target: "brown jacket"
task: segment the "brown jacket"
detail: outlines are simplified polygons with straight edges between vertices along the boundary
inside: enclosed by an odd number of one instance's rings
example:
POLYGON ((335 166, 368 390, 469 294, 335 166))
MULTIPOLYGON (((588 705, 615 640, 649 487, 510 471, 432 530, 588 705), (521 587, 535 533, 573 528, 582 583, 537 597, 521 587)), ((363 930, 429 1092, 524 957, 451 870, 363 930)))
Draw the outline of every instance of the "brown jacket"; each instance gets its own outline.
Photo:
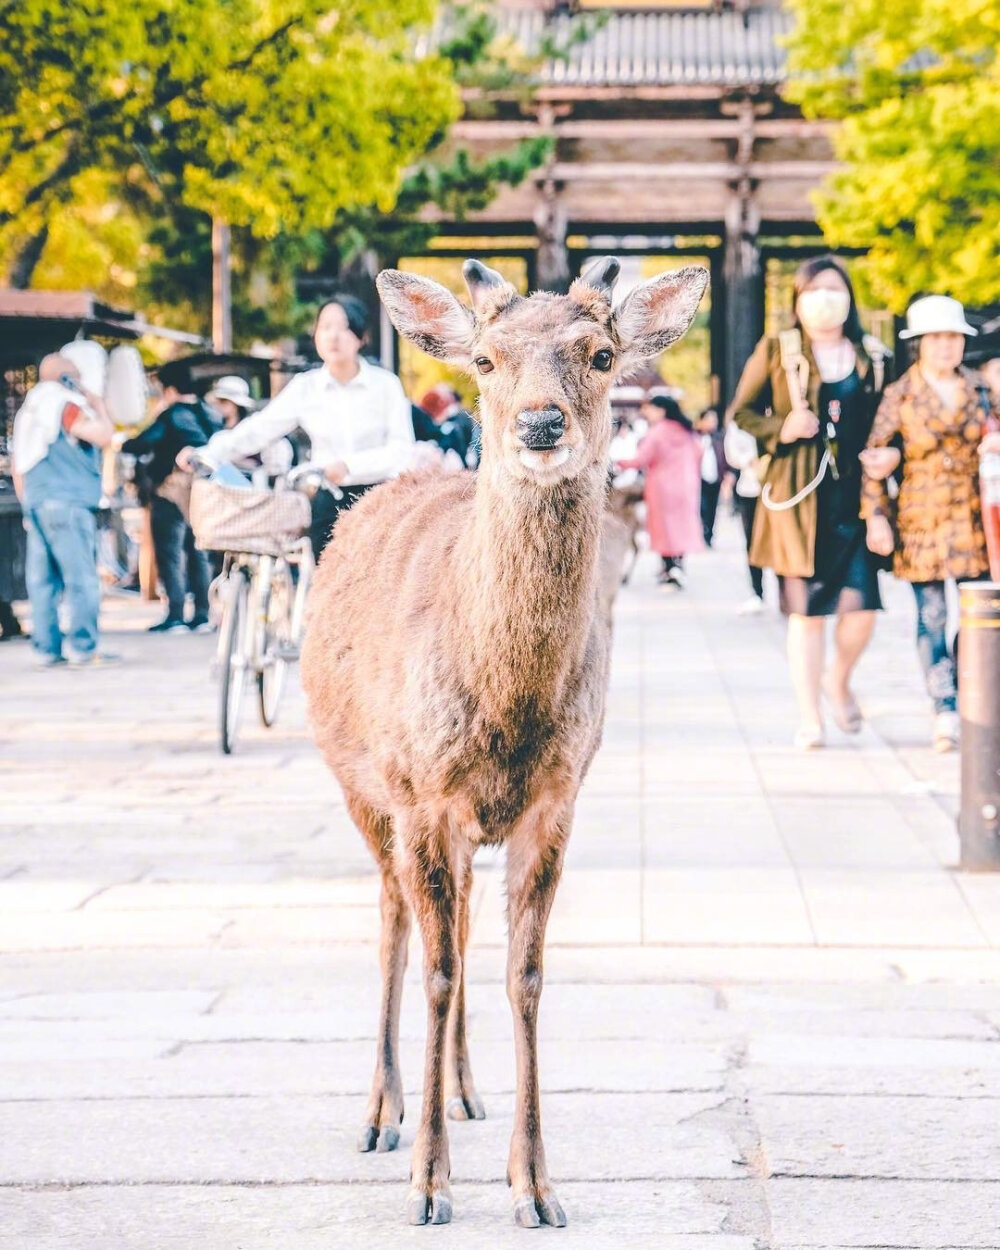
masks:
MULTIPOLYGON (((771 457, 762 485, 770 485, 770 495, 777 503, 791 498, 812 481, 818 470, 821 453, 819 440, 800 440, 791 444, 779 443, 780 430, 792 406, 777 338, 762 337, 744 368, 730 411, 737 425, 756 437, 760 453, 771 457)), ((762 505, 757 510, 750 552, 751 564, 772 569, 780 575, 794 577, 813 577, 817 529, 817 497, 814 491, 793 509, 774 513, 762 505)), ((889 353, 878 341, 866 335, 865 346, 857 346, 857 365, 873 417, 884 382, 889 353), (883 358, 877 368, 872 362, 876 353, 883 358)), ((818 411, 820 376, 807 338, 803 336, 803 353, 810 366, 807 398, 811 410, 818 411)))
MULTIPOLYGON (((963 367, 959 372, 964 386, 958 410, 950 413, 915 364, 896 382, 886 389, 867 446, 902 445, 902 479, 897 502, 895 576, 913 582, 976 577, 988 570, 988 562, 982 518, 978 471, 978 447, 987 427, 987 415, 979 394, 986 396, 994 417, 998 411, 982 377, 963 367)), ((862 491, 862 516, 893 515, 886 482, 864 477, 862 491)))

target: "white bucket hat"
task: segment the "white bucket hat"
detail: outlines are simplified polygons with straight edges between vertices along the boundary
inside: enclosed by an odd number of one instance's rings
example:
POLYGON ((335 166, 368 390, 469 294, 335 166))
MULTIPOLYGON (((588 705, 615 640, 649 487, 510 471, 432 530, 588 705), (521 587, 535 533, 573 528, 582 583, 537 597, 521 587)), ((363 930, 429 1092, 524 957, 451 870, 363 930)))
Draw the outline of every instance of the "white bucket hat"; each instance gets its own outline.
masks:
POLYGON ((933 295, 914 301, 907 310, 907 328, 899 333, 899 339, 908 339, 931 333, 958 333, 968 336, 976 336, 978 332, 966 322, 963 306, 959 301, 949 297, 933 295))
POLYGON ((256 408, 256 404, 251 394, 249 383, 242 377, 235 375, 228 375, 219 378, 209 393, 209 400, 228 400, 243 408, 248 410, 256 408))

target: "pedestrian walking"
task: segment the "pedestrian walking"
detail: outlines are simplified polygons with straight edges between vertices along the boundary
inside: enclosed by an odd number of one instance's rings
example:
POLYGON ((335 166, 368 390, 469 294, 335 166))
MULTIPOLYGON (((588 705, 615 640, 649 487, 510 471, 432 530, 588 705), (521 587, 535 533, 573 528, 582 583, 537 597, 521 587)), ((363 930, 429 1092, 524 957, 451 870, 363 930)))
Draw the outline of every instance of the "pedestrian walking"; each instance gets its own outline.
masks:
POLYGON ((445 451, 452 450, 457 454, 465 467, 474 468, 479 464, 474 443, 476 424, 465 409, 457 392, 448 383, 439 383, 427 391, 420 399, 419 407, 431 417, 439 433, 441 446, 445 451))
POLYGON ((32 640, 43 668, 67 664, 75 668, 88 668, 116 661, 118 657, 99 650, 100 587, 97 570, 97 512, 101 496, 102 449, 112 441, 113 427, 100 396, 82 387, 79 368, 68 358, 54 353, 44 358, 39 367, 39 382, 29 393, 15 418, 13 437, 13 470, 15 490, 21 503, 27 535, 26 580, 32 612, 32 640), (65 638, 59 618, 60 603, 64 604, 69 618, 65 638))
MULTIPOLYGON (((312 501, 311 541, 317 560, 326 546, 339 513, 376 484, 395 476, 409 466, 415 442, 409 402, 396 375, 364 360, 360 353, 367 337, 367 315, 363 303, 351 294, 335 295, 320 308, 312 335, 322 366, 295 376, 262 410, 213 437, 203 453, 211 463, 220 464, 254 454, 300 427, 311 441, 311 462, 338 491, 338 497, 326 489, 317 491, 312 501)), ((179 451, 178 465, 188 467, 193 446, 179 451)))
POLYGON ((867 521, 867 545, 880 556, 892 556, 894 575, 912 584, 917 609, 917 648, 934 711, 933 746, 938 752, 953 750, 959 741, 954 643, 948 638, 946 591, 947 580, 976 580, 988 576, 989 568, 979 483, 979 454, 1000 451, 1000 433, 996 433, 1000 404, 984 377, 962 366, 966 340, 978 332, 967 323, 961 303, 948 297, 931 295, 912 302, 901 338, 917 340, 917 361, 884 394, 864 454, 863 514, 867 521), (901 470, 897 501, 891 500, 886 479, 901 470))
POLYGON ((174 458, 186 446, 204 446, 221 427, 221 421, 202 399, 195 395, 188 365, 182 360, 165 363, 157 374, 162 391, 151 424, 134 438, 120 442, 125 454, 148 458, 144 474, 149 497, 153 543, 160 578, 167 598, 166 617, 149 629, 151 633, 210 632, 208 593, 212 572, 207 555, 196 548, 189 521, 192 474, 179 469, 174 458), (188 592, 193 596, 193 615, 188 623, 184 617, 188 592))
POLYGON ((724 433, 720 426, 718 413, 713 407, 702 412, 695 424, 695 429, 700 436, 702 448, 700 512, 705 546, 711 547, 713 543, 716 518, 721 491, 729 471, 724 449, 724 433))
POLYGON ((840 262, 830 255, 805 261, 794 276, 796 327, 777 338, 763 337, 746 365, 733 402, 734 421, 754 437, 768 458, 752 534, 751 563, 777 573, 781 608, 788 619, 788 658, 800 716, 794 744, 805 751, 825 745, 820 698, 824 689, 839 727, 850 734, 861 730, 862 715, 851 688, 851 676, 872 635, 876 612, 882 607, 877 578, 878 563, 868 549, 860 509, 861 469, 858 457, 867 440, 885 380, 888 351, 875 337, 863 334, 851 281, 840 262), (826 672, 825 618, 836 617, 833 657, 826 672))
POLYGON ((646 525, 651 548, 660 555, 662 563, 658 581, 674 590, 685 587, 683 556, 703 549, 703 536, 699 509, 700 501, 702 446, 689 421, 674 398, 656 395, 641 406, 641 413, 649 425, 647 432, 640 442, 635 456, 617 461, 616 469, 641 469, 644 473, 644 496, 646 507, 646 525))
POLYGON ((745 616, 759 615, 765 610, 763 590, 763 569, 751 562, 750 555, 755 517, 761 490, 759 476, 759 460, 756 439, 731 421, 724 432, 726 461, 737 474, 733 495, 735 508, 744 533, 751 593, 737 608, 737 614, 745 616))
MULTIPOLYGON (((220 414, 224 430, 231 430, 258 409, 246 379, 236 374, 219 377, 205 397, 207 402, 220 414)), ((249 475, 254 484, 264 488, 289 472, 294 460, 294 450, 288 438, 281 438, 267 445, 260 452, 233 461, 234 467, 249 475)))

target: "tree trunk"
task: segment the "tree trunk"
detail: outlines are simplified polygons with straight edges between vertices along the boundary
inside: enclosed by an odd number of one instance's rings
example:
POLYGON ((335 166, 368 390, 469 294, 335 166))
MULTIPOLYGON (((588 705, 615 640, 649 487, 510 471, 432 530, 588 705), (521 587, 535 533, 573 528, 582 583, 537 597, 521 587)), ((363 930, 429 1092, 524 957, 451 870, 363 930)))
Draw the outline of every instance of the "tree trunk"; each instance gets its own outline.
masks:
POLYGON ((15 289, 28 289, 31 279, 44 250, 49 234, 49 228, 47 224, 26 241, 12 264, 8 277, 9 286, 15 289))

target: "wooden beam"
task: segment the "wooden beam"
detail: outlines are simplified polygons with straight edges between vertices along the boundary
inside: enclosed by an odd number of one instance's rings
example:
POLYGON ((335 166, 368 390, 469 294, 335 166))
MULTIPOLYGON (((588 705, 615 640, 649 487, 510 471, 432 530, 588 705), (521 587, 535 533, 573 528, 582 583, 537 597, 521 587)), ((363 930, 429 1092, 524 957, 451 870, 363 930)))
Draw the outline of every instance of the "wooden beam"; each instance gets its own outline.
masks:
MULTIPOLYGON (((457 139, 468 141, 509 141, 553 134, 558 138, 623 140, 638 139, 737 139, 742 125, 738 119, 664 119, 605 120, 568 120, 554 123, 550 131, 529 119, 511 121, 467 119, 456 122, 449 133, 457 139)), ((765 119, 755 121, 754 133, 759 138, 796 137, 810 139, 829 137, 834 129, 833 124, 793 119, 765 119)))
POLYGON ((788 180, 816 182, 839 167, 835 161, 786 161, 755 161, 744 167, 737 162, 680 162, 672 161, 659 163, 603 162, 580 163, 558 162, 538 174, 537 179, 561 182, 607 182, 627 185, 636 181, 719 181, 734 182, 747 175, 754 180, 788 180))

